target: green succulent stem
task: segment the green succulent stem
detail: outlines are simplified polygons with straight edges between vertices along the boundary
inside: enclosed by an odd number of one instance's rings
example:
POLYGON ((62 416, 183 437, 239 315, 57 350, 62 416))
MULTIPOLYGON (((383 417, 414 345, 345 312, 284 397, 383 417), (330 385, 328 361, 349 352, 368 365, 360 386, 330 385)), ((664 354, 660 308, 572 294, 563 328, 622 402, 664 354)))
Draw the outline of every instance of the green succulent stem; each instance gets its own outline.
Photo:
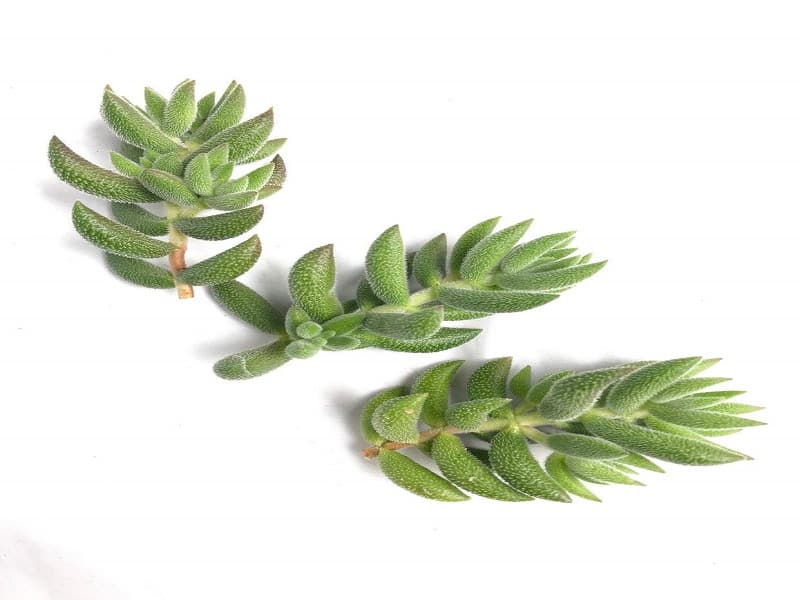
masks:
POLYGON ((188 247, 188 237, 177 229, 174 225, 175 220, 184 216, 180 208, 168 203, 166 205, 166 215, 168 226, 168 240, 177 247, 169 255, 169 260, 170 270, 173 275, 174 280, 179 299, 188 299, 194 297, 194 293, 193 286, 179 281, 178 276, 186 267, 185 255, 188 247))

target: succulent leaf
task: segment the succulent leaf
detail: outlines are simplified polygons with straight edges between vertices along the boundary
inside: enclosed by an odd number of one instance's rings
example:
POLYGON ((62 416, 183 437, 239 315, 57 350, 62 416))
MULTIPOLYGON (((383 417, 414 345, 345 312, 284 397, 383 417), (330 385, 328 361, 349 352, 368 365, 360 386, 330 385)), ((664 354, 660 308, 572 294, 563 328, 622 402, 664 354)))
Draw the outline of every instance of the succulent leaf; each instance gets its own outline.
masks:
POLYGON ((195 120, 197 108, 195 101, 195 82, 192 80, 186 80, 176 87, 164 108, 162 117, 160 119, 161 129, 168 134, 178 136, 186 132, 195 120))
POLYGON ((516 489, 530 496, 560 502, 571 502, 569 495, 541 466, 531 453, 528 444, 523 436, 518 431, 506 430, 498 433, 492 439, 489 454, 489 459, 493 468, 505 481, 516 489))
POLYGON ((262 375, 279 367, 291 360, 285 353, 285 349, 290 340, 280 339, 271 344, 250 350, 240 352, 222 359, 214 365, 214 372, 220 377, 226 379, 248 379, 262 375))
POLYGON ((400 453, 392 450, 380 449, 378 457, 380 466, 384 474, 393 482, 399 486, 420 496, 435 500, 452 502, 468 500, 470 498, 448 481, 400 453))
POLYGON ((194 132, 193 137, 200 141, 206 141, 227 129, 239 123, 245 112, 245 95, 242 86, 233 80, 210 112, 202 125, 194 132))
POLYGON ((452 250, 450 260, 450 269, 455 274, 459 274, 462 263, 467 253, 479 242, 486 237, 493 231, 501 217, 495 217, 477 224, 466 231, 456 242, 452 250))
POLYGON ((570 241, 575 235, 575 231, 571 231, 543 236, 513 248, 505 257, 501 262, 500 268, 503 273, 512 274, 523 270, 530 266, 536 261, 546 255, 554 249, 570 241))
POLYGON ((476 289, 462 283, 444 283, 439 288, 439 298, 442 303, 453 308, 491 313, 521 312, 544 305, 558 298, 557 294, 532 293, 523 291, 476 289))
POLYGON ((172 274, 167 270, 137 258, 130 258, 109 253, 105 253, 106 262, 112 272, 124 280, 137 285, 149 288, 164 289, 175 287, 174 280, 172 274))
POLYGON ((163 236, 168 234, 168 226, 166 218, 158 216, 135 204, 117 203, 112 203, 111 210, 114 217, 122 224, 132 228, 139 232, 149 236, 163 236))
POLYGON ((440 282, 446 275, 447 247, 447 239, 445 234, 440 234, 422 246, 415 254, 412 263, 412 273, 417 282, 424 287, 430 287, 440 282))
POLYGON ((264 212, 264 207, 260 205, 231 212, 203 217, 197 217, 176 219, 173 223, 174 227, 189 237, 205 240, 223 240, 239 236, 256 226, 262 219, 264 212))
POLYGON ((449 407, 446 412, 446 420, 447 424, 465 432, 479 431, 481 427, 488 419, 490 414, 494 411, 508 404, 511 400, 507 398, 482 398, 484 399, 469 400, 457 403, 449 407))
POLYGON ((206 260, 195 264, 180 272, 178 276, 180 281, 193 285, 214 285, 235 279, 247 271, 254 265, 261 253, 261 244, 258 236, 254 236, 240 244, 206 260))
POLYGON ((606 406, 621 415, 629 415, 657 394, 683 377, 703 359, 700 357, 690 357, 659 362, 645 366, 630 375, 611 388, 606 399, 606 406))
POLYGON ((291 296, 294 303, 301 308, 313 319, 320 322, 329 320, 343 313, 342 306, 334 292, 335 278, 335 266, 332 245, 326 245, 315 249, 301 257, 293 266, 289 275, 289 287, 291 296))
POLYGON ((548 474, 564 489, 571 494, 592 501, 601 502, 600 498, 590 491, 566 466, 566 456, 558 453, 552 453, 545 462, 545 468, 548 474))
POLYGON ((360 427, 362 436, 366 442, 375 445, 381 445, 387 439, 378 433, 372 423, 373 416, 377 408, 389 400, 406 395, 407 391, 405 387, 398 386, 381 391, 367 402, 362 410, 360 417, 360 427))
POLYGON ((628 451, 616 444, 593 436, 570 433, 557 433, 545 437, 547 446, 556 451, 566 455, 581 458, 596 460, 618 459, 628 455, 628 451))
POLYGON ((237 281, 233 280, 217 284, 210 287, 210 292, 215 301, 232 315, 264 332, 278 335, 285 334, 283 315, 263 297, 247 286, 237 281))
POLYGON ((487 236, 476 243, 466 254, 459 268, 460 275, 468 281, 479 282, 491 272, 503 259, 530 227, 533 219, 529 219, 487 236))
POLYGON ((200 153, 188 162, 184 171, 183 177, 188 187, 196 194, 203 196, 211 195, 214 191, 214 181, 212 175, 209 157, 209 153, 200 153))
POLYGON ((537 292, 559 290, 571 287, 595 274, 606 265, 606 261, 543 272, 529 272, 525 270, 513 274, 499 273, 493 278, 493 282, 500 287, 507 289, 533 291, 537 292))
POLYGON ((411 312, 402 312, 390 309, 395 307, 379 307, 369 312, 364 320, 363 325, 367 330, 384 337, 401 340, 423 340, 431 337, 439 330, 442 322, 443 312, 441 307, 422 309, 411 312))
POLYGON ((249 206, 258 199, 258 193, 250 191, 244 191, 235 193, 203 197, 203 202, 212 208, 223 211, 230 211, 243 209, 249 206))
POLYGON ((377 406, 372 415, 371 422, 373 427, 378 434, 388 440, 396 442, 415 444, 419 441, 419 433, 417 429, 417 423, 427 394, 410 394, 391 398, 377 406))
POLYGON ((160 198, 177 205, 190 207, 198 205, 198 198, 181 177, 168 172, 152 168, 142 170, 137 179, 145 188, 160 198))
POLYGON ((106 88, 101 107, 101 113, 105 121, 118 137, 124 141, 137 147, 160 153, 167 153, 184 148, 180 142, 166 133, 152 120, 127 100, 113 92, 110 88, 106 88))
POLYGON ((74 227, 82 237, 94 245, 110 253, 131 258, 155 258, 167 255, 176 247, 169 243, 153 239, 129 227, 117 223, 88 208, 80 202, 76 202, 73 207, 72 215, 74 227))
POLYGON ((366 259, 366 276, 370 286, 375 295, 387 304, 402 306, 408 302, 409 294, 406 267, 406 258, 405 251, 399 228, 395 225, 386 230, 374 241, 369 249, 366 259))
POLYGON ((440 427, 446 424, 446 413, 449 402, 449 388, 457 372, 465 361, 456 360, 438 364, 426 370, 418 376, 411 388, 411 393, 423 393, 428 394, 421 412, 421 419, 431 427, 440 427))

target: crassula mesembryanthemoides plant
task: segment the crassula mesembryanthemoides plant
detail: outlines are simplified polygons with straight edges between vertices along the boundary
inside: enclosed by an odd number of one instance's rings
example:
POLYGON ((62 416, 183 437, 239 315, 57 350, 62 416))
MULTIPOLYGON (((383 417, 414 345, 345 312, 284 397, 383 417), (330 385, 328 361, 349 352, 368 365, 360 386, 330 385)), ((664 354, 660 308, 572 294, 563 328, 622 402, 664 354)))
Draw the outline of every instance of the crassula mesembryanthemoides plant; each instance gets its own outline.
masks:
POLYGON ((334 291, 336 272, 332 245, 311 250, 292 266, 288 283, 292 304, 285 314, 274 308, 267 300, 235 280, 211 287, 216 300, 229 312, 278 339, 266 345, 224 358, 215 365, 216 374, 228 379, 244 379, 262 375, 294 359, 307 359, 322 351, 342 351, 373 347, 402 352, 434 353, 462 345, 482 332, 478 328, 444 327, 445 322, 470 320, 498 313, 526 311, 551 302, 563 292, 602 269, 606 261, 591 262, 591 255, 579 255, 572 246, 574 231, 547 235, 519 244, 531 224, 530 219, 493 232, 500 218, 493 218, 474 225, 458 239, 449 253, 445 234, 438 235, 412 254, 407 254, 398 226, 388 228, 372 243, 366 255, 365 272, 353 299, 341 302, 334 291))
POLYGON ((54 136, 49 143, 49 162, 59 178, 80 191, 110 200, 113 220, 76 201, 73 210, 73 224, 80 235, 105 252, 108 265, 118 276, 134 284, 155 288, 177 288, 180 298, 193 297, 193 285, 212 285, 237 278, 253 266, 262 251, 257 235, 215 256, 187 267, 185 258, 188 239, 221 240, 237 237, 252 229, 263 217, 263 206, 255 204, 282 188, 286 171, 281 157, 276 154, 286 139, 269 139, 273 126, 272 108, 244 122, 245 96, 242 86, 233 81, 217 101, 213 92, 195 100, 195 81, 185 80, 166 98, 150 88, 145 88, 143 109, 107 87, 101 103, 101 116, 122 142, 120 152, 111 151, 111 161, 117 173, 88 162, 54 136), (233 174, 238 165, 268 161, 244 174, 233 174), (168 256, 169 270, 147 261, 168 256), (208 216, 200 216, 208 210, 218 211, 208 216))
POLYGON ((364 407, 361 419, 362 438, 371 445, 362 452, 366 458, 377 458, 382 470, 392 482, 420 496, 441 501, 460 501, 470 498, 465 492, 497 500, 524 501, 540 498, 569 503, 572 496, 600 500, 584 483, 642 485, 633 476, 636 468, 664 472, 651 458, 684 465, 716 465, 742 460, 750 457, 705 439, 739 432, 742 428, 764 424, 740 415, 756 411, 761 407, 731 401, 741 391, 707 390, 729 379, 696 376, 719 361, 690 357, 670 360, 638 362, 584 372, 558 371, 533 382, 530 367, 524 367, 510 378, 511 358, 489 360, 474 371, 467 382, 464 397, 451 403, 451 382, 464 361, 443 362, 424 371, 410 386, 393 387, 378 393, 364 407), (441 476, 403 453, 407 448, 419 453, 419 459, 432 458, 441 476), (542 465, 531 447, 544 449, 548 454, 542 465))

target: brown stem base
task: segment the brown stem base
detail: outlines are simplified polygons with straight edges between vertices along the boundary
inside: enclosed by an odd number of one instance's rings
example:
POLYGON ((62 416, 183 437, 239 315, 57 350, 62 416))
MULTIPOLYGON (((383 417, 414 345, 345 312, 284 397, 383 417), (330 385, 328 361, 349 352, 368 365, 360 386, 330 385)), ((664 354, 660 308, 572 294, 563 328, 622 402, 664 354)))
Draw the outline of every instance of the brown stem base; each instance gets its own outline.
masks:
POLYGON ((186 268, 185 256, 186 252, 186 245, 182 245, 171 252, 169 258, 170 269, 174 277, 179 299, 186 299, 194 297, 193 287, 188 284, 179 282, 177 275, 186 268))

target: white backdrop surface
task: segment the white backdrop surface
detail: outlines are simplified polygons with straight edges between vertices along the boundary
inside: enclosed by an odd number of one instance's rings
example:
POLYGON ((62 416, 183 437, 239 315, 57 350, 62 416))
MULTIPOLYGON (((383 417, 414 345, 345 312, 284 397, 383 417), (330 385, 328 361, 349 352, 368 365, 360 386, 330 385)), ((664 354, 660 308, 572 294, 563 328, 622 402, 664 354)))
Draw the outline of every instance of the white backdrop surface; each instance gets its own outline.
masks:
MULTIPOLYGON (((794 379, 798 360, 797 202, 800 192, 799 6, 794 2, 328 2, 189 4, 145 1, 132 4, 27 2, 2 21, 2 159, 4 196, 0 242, 4 292, 0 298, 0 598, 4 600, 298 598, 327 594, 393 599, 417 596, 494 597, 592 594, 600 598, 672 598, 679 593, 739 599, 790 585, 797 557, 780 543, 798 536, 794 421, 800 418, 794 379), (437 355, 402 355, 370 350, 321 356, 249 382, 216 380, 209 367, 220 356, 264 342, 260 335, 224 316, 202 292, 193 302, 124 284, 105 271, 98 253, 71 230, 69 210, 75 198, 104 211, 104 201, 77 193, 50 174, 45 145, 53 133, 84 155, 107 166, 112 139, 96 111, 104 84, 136 98, 145 84, 166 92, 186 76, 197 79, 200 91, 220 90, 234 77, 247 89, 250 115, 272 104, 289 171, 286 189, 270 198, 260 227, 264 256, 244 280, 284 307, 286 270, 301 253, 327 242, 336 243, 342 295, 348 294, 370 240, 396 222, 412 247, 443 231, 453 237, 480 220, 499 214, 509 223, 532 216, 534 234, 577 229, 579 247, 611 261, 605 270, 543 309, 490 319, 485 334, 465 347, 437 355), (758 460, 711 468, 669 467, 666 475, 645 474, 646 488, 603 487, 603 502, 508 504, 478 499, 452 506, 423 501, 394 487, 358 455, 357 412, 367 396, 438 360, 513 355, 542 373, 561 367, 586 368, 627 360, 697 355, 725 357, 714 373, 731 376, 770 425, 725 440, 758 460)), ((190 258, 203 258, 225 246, 195 243, 190 258)))

